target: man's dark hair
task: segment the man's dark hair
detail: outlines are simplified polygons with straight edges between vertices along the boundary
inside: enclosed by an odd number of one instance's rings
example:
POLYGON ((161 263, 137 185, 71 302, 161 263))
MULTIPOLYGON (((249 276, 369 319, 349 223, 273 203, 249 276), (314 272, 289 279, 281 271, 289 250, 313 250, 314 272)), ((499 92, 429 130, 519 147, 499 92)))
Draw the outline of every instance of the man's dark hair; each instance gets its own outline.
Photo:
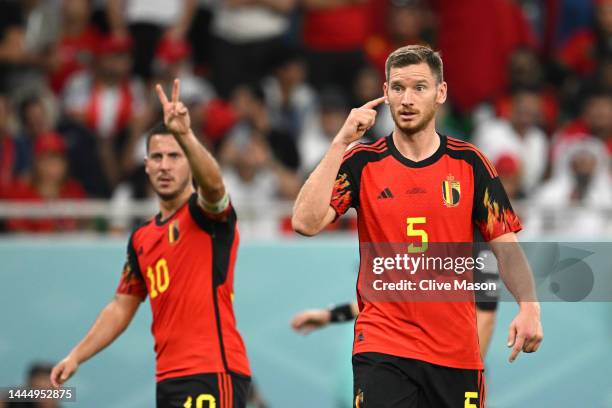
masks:
POLYGON ((408 45, 395 50, 388 57, 385 65, 386 79, 389 80, 391 68, 398 68, 423 63, 427 63, 436 79, 436 81, 439 85, 443 80, 443 63, 439 53, 434 51, 429 46, 415 45, 408 45))
POLYGON ((150 141, 153 136, 158 135, 172 135, 172 134, 163 121, 159 121, 161 122, 156 123, 151 129, 146 132, 146 151, 148 155, 149 149, 150 141))

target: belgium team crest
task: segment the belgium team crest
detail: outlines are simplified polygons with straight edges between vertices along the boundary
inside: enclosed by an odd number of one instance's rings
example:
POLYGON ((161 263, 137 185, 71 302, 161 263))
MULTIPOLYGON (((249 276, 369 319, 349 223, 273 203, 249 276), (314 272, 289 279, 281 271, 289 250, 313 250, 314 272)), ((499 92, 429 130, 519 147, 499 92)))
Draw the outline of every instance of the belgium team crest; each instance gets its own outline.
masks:
POLYGON ((458 205, 460 198, 460 182, 455 180, 453 176, 449 174, 447 178, 442 183, 442 193, 443 197, 444 205, 448 207, 454 207, 458 205))

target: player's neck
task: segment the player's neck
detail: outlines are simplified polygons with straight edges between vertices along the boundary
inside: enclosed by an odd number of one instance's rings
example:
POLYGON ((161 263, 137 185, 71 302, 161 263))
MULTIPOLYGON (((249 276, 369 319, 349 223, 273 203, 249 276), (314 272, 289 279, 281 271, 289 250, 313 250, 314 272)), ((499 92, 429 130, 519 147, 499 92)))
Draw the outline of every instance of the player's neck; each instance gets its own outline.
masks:
POLYGON ((188 201, 190 196, 194 192, 190 185, 190 188, 185 188, 181 194, 176 197, 172 199, 164 200, 166 199, 159 199, 160 217, 161 220, 164 221, 170 217, 188 201))
POLYGON ((436 152, 440 145, 440 138, 436 132, 432 121, 431 125, 420 131, 412 134, 406 134, 396 127, 393 132, 393 141, 398 151, 406 158, 415 162, 421 161, 431 156, 436 152))

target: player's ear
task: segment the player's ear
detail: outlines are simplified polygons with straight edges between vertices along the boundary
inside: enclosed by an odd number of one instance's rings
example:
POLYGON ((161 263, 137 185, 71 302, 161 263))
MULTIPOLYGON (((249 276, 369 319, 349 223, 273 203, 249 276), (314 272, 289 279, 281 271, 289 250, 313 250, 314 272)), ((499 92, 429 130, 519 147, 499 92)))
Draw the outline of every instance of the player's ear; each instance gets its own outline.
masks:
POLYGON ((388 105, 389 104, 388 95, 388 83, 386 82, 384 82, 383 87, 384 98, 385 97, 384 103, 388 105))
POLYGON ((437 88, 437 94, 436 101, 438 104, 442 104, 446 101, 447 97, 447 83, 444 81, 438 85, 437 88))

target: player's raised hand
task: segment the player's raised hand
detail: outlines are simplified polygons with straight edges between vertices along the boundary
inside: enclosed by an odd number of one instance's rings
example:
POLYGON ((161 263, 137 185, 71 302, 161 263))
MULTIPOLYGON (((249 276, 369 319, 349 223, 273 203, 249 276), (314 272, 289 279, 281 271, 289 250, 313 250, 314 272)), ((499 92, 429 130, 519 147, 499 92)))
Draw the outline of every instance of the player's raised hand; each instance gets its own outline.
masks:
POLYGON ((509 329, 508 341, 507 346, 513 348, 509 358, 509 362, 513 362, 521 351, 528 353, 537 351, 543 339, 543 331, 540 318, 540 311, 539 304, 535 303, 531 303, 526 306, 521 308, 520 312, 511 323, 509 329))
POLYGON ((305 335, 328 325, 331 320, 331 312, 327 309, 318 309, 316 310, 306 310, 295 315, 291 321, 291 327, 297 332, 305 335))
POLYGON ((164 122, 166 126, 175 136, 179 136, 187 134, 191 128, 190 118, 188 110, 179 99, 180 91, 180 83, 179 79, 174 79, 171 100, 169 101, 160 84, 156 84, 156 91, 163 109, 164 122))
POLYGON ((376 116, 376 106, 377 106, 385 101, 385 97, 383 96, 365 103, 362 107, 352 109, 347 118, 344 124, 336 137, 336 141, 341 141, 347 145, 361 138, 367 130, 371 128, 374 125, 376 116))
POLYGON ((79 366, 75 359, 68 356, 58 363, 52 370, 50 376, 50 381, 54 387, 58 388, 70 378, 77 370, 79 366))

